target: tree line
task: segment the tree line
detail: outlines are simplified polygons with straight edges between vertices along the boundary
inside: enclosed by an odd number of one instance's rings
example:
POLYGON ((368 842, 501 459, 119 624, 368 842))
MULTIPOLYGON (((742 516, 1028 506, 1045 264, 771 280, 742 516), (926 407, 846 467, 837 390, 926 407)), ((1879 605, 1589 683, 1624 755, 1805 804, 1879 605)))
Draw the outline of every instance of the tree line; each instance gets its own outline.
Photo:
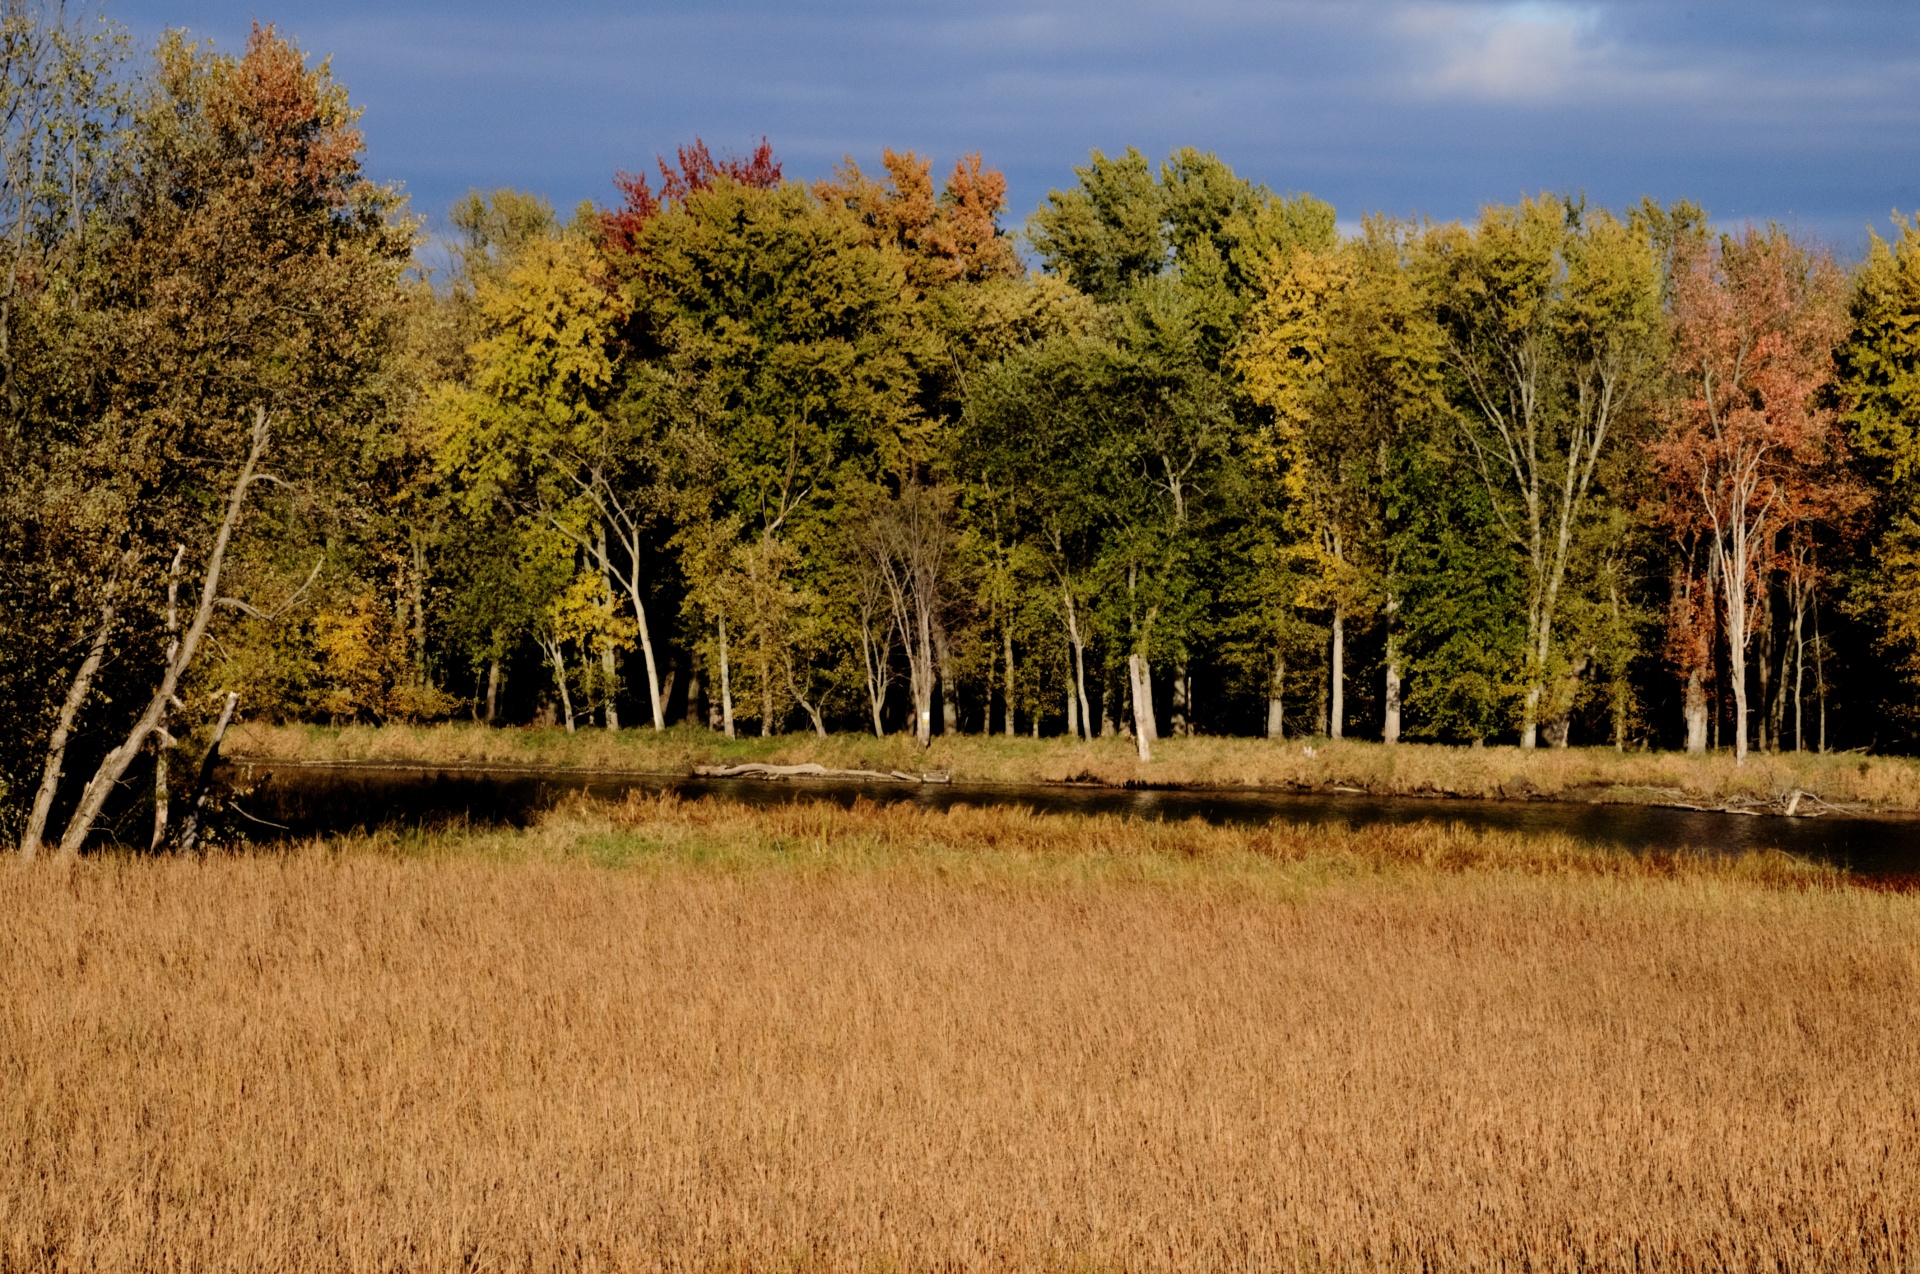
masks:
POLYGON ((1612 211, 1555 193, 1487 207, 1471 225, 1373 217, 1343 235, 1328 203, 1251 183, 1210 153, 1093 155, 1014 232, 1001 175, 970 154, 944 175, 910 151, 796 181, 768 147, 718 159, 698 140, 566 216, 524 191, 468 195, 434 239, 395 189, 364 177, 356 112, 332 77, 269 27, 232 56, 172 34, 137 61, 117 29, 32 0, 0 0, 0 411, 0 714, 0 815, 21 847, 77 849, 91 837, 192 844, 219 735, 233 718, 380 722, 446 719, 661 728, 1129 736, 1145 759, 1163 732, 1752 750, 1908 745, 1920 668, 1920 229, 1906 220, 1853 266, 1775 226, 1719 231, 1690 203, 1612 211))

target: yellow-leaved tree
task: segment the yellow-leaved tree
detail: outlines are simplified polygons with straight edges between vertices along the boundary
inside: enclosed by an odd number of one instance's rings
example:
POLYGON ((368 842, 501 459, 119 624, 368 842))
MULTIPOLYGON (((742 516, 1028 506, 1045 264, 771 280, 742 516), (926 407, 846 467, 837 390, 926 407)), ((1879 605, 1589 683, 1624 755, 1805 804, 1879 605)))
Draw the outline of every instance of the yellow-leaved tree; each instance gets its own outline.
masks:
MULTIPOLYGON (((474 502, 496 502, 514 513, 524 534, 556 534, 569 543, 610 599, 623 598, 643 657, 645 681, 654 727, 664 729, 664 698, 648 611, 651 572, 650 531, 662 505, 658 497, 659 452, 637 415, 619 408, 617 339, 630 307, 610 277, 605 260, 586 232, 577 228, 524 243, 500 278, 479 279, 475 294, 485 334, 470 350, 475 368, 469 385, 446 384, 437 391, 433 408, 441 424, 440 467, 457 478, 474 502)), ((588 642, 600 664, 595 675, 609 728, 618 728, 616 639, 588 642)), ((531 599, 546 634, 539 642, 554 661, 555 615, 585 613, 550 596, 531 599)))
POLYGON ((1255 306, 1238 358, 1251 396, 1272 411, 1271 424, 1250 441, 1255 464, 1278 481, 1290 541, 1283 553, 1307 581, 1295 604, 1329 613, 1331 705, 1327 730, 1334 738, 1343 735, 1345 645, 1349 620, 1379 616, 1387 621, 1383 735, 1391 743, 1400 735, 1402 665, 1396 620, 1400 604, 1391 516, 1397 450, 1434 416, 1439 380, 1439 342, 1406 269, 1403 230, 1385 219, 1371 219, 1358 237, 1320 250, 1303 248, 1272 261, 1265 294, 1255 306))

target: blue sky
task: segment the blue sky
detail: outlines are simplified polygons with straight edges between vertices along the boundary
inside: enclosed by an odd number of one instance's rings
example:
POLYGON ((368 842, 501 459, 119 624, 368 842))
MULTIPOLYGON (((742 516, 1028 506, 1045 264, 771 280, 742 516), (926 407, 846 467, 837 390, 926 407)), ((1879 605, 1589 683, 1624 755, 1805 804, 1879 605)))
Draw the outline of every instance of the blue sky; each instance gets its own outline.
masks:
POLYGON ((1894 208, 1920 209, 1920 3, 1719 3, 1477 3, 1462 0, 1005 0, 931 5, 913 0, 505 3, 500 0, 109 0, 107 11, 145 40, 174 25, 237 49, 253 19, 275 22, 311 54, 327 55, 365 113, 371 171, 406 184, 418 210, 437 219, 464 190, 509 185, 545 192, 559 206, 613 199, 610 176, 700 134, 717 150, 747 150, 764 132, 793 176, 822 176, 847 153, 873 168, 883 145, 931 154, 939 171, 973 148, 1008 174, 1016 224, 1094 148, 1137 146, 1157 158, 1186 143, 1215 151, 1243 173, 1282 191, 1307 190, 1333 202, 1346 222, 1370 211, 1468 218, 1480 204, 1543 189, 1578 190, 1604 205, 1692 197, 1723 223, 1778 218, 1851 254, 1894 208))

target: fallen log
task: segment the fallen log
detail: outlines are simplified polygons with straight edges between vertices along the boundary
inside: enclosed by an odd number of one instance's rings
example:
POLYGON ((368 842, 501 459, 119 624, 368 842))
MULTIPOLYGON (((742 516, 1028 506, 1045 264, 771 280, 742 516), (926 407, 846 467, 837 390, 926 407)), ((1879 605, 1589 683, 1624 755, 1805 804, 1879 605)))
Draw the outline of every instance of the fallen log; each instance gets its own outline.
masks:
POLYGON ((862 769, 837 769, 810 762, 792 765, 779 765, 767 763, 747 763, 715 766, 697 765, 693 767, 693 776, 704 778, 750 778, 775 780, 793 778, 872 782, 950 783, 951 776, 943 771, 914 774, 901 771, 882 772, 862 769))

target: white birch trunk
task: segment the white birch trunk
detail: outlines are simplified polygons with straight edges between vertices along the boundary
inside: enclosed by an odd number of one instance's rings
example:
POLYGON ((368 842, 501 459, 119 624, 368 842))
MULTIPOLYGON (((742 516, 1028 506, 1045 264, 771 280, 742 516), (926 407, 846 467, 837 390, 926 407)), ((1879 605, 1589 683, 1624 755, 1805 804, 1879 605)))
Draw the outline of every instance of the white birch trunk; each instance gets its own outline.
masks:
POLYGON ((546 655, 561 699, 565 727, 570 734, 575 733, 575 718, 567 678, 564 647, 562 643, 538 636, 536 640, 546 655))
POLYGON ((1397 638, 1389 635, 1385 668, 1385 683, 1383 741, 1391 746, 1400 740, 1402 727, 1402 681, 1397 638))
POLYGON ((1067 735, 1077 740, 1083 737, 1080 726, 1078 699, 1070 666, 1066 689, 1066 703, 1067 735))
POLYGON ((1071 650, 1070 684, 1069 691, 1070 698, 1077 698, 1077 709, 1080 726, 1077 737, 1092 739, 1092 717, 1090 701, 1086 688, 1085 659, 1085 639, 1078 626, 1077 615, 1070 588, 1063 584, 1062 597, 1071 650))
POLYGON ((1128 656, 1128 669, 1134 719, 1134 731, 1139 759, 1143 762, 1151 761, 1151 745, 1156 736, 1153 714, 1151 676, 1147 659, 1136 651, 1128 656))
POLYGON ((883 715, 886 681, 886 670, 890 655, 890 641, 879 645, 872 638, 870 617, 863 615, 860 631, 865 685, 869 704, 872 727, 876 738, 884 738, 883 715))
POLYGON ((158 852, 166 840, 170 815, 170 801, 168 763, 168 753, 174 745, 174 739, 165 730, 156 730, 154 752, 155 769, 153 789, 154 803, 153 822, 149 848, 150 852, 158 852))
POLYGON ((1344 718, 1344 613, 1342 608, 1336 604, 1333 614, 1330 643, 1330 683, 1331 705, 1329 725, 1329 737, 1335 739, 1343 738, 1344 718))
POLYGON ((1284 710, 1285 672, 1286 667, 1284 655, 1276 655, 1269 691, 1267 721, 1267 737, 1278 740, 1284 738, 1285 714, 1284 710))
POLYGON ((725 619, 721 618, 718 623, 718 638, 723 728, 725 736, 730 739, 737 738, 730 681, 730 659, 725 619))
POLYGON ((602 644, 601 655, 602 672, 604 683, 604 701, 603 716, 605 729, 616 732, 620 727, 616 696, 617 674, 613 645, 610 641, 602 644))
POLYGON ((41 848, 51 808, 64 772, 64 757, 75 721, 89 694, 112 632, 116 613, 117 578, 109 583, 98 627, 72 683, 49 740, 40 783, 19 843, 19 853, 25 860, 35 858, 41 848))
POLYGON ((1012 632, 1010 624, 1003 631, 1005 667, 1004 712, 1004 732, 1006 737, 1013 738, 1016 733, 1016 711, 1015 707, 1016 685, 1012 632))
POLYGON ((1804 619, 1806 606, 1804 588, 1796 588, 1792 628, 1793 657, 1794 661, 1793 702, 1795 753, 1805 751, 1803 701, 1805 660, 1804 619))
POLYGON ((1385 600, 1386 641, 1384 661, 1384 701, 1383 742, 1395 745, 1400 739, 1402 730, 1402 664, 1401 639, 1397 624, 1398 599, 1390 594, 1385 600))
POLYGON ((956 736, 960 733, 957 682, 954 676, 950 647, 944 624, 936 624, 933 630, 933 647, 937 661, 936 666, 942 707, 943 735, 956 736))

